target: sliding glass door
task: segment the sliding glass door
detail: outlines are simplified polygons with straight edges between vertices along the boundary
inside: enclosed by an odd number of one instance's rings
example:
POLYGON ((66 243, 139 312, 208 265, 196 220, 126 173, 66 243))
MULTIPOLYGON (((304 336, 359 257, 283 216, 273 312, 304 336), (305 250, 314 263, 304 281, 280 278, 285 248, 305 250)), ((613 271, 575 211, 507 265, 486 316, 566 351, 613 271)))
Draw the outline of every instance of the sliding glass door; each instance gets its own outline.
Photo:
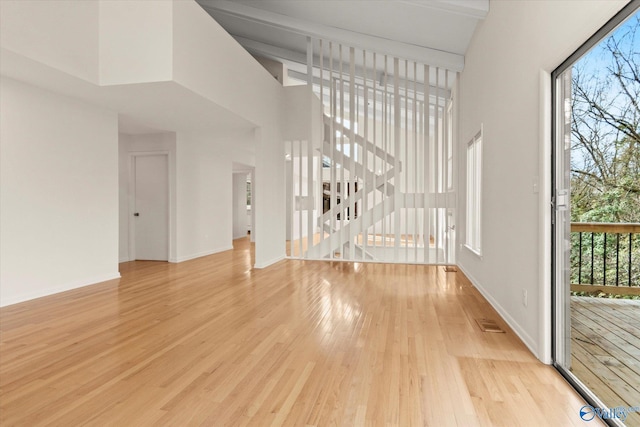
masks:
POLYGON ((640 425, 640 264, 640 94, 640 0, 635 0, 630 3, 552 73, 553 127, 552 173, 553 323, 553 364, 585 398, 589 404, 576 409, 584 421, 599 418, 611 425, 640 425))

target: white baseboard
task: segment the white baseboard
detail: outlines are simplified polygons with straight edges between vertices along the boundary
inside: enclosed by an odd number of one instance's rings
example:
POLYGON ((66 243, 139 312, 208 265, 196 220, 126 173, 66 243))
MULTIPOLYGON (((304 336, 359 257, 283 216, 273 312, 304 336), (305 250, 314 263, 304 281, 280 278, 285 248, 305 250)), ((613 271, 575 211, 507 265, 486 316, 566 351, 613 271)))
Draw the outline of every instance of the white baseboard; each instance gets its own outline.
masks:
POLYGON ((537 342, 525 331, 521 327, 511 316, 491 295, 462 265, 458 264, 458 267, 472 283, 489 303, 522 341, 533 354, 537 358, 539 359, 537 348, 537 342))
POLYGON ((107 281, 121 278, 120 273, 116 272, 116 273, 79 280, 68 283, 64 285, 55 287, 42 289, 35 292, 25 294, 6 297, 3 296, 0 302, 0 307, 3 307, 51 295, 84 287, 93 285, 107 281))
POLYGON ((120 258, 118 262, 120 263, 132 261, 127 257, 124 258, 120 258))
POLYGON ((278 262, 286 258, 285 254, 280 256, 275 258, 271 260, 264 262, 259 262, 261 263, 256 262, 253 267, 253 268, 260 269, 265 268, 278 262))
POLYGON ((214 249, 184 256, 177 257, 174 259, 170 259, 169 262, 175 263, 179 263, 198 258, 233 249, 232 245, 227 246, 214 249))

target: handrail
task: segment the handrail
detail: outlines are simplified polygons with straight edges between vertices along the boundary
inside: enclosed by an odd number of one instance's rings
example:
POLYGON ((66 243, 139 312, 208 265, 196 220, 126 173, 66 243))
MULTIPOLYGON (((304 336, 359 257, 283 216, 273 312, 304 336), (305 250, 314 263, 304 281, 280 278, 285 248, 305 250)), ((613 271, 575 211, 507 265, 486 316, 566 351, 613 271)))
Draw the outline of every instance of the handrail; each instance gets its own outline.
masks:
POLYGON ((640 223, 597 223, 593 222, 585 223, 581 223, 571 222, 571 232, 602 232, 616 234, 618 233, 623 234, 630 234, 640 233, 640 223))

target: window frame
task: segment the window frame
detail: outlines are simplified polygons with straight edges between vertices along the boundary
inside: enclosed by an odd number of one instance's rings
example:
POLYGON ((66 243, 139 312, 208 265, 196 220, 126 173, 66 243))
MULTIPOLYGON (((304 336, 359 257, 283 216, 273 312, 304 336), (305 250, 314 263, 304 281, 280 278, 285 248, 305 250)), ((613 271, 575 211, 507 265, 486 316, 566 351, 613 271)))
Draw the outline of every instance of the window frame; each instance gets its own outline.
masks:
POLYGON ((482 181, 483 159, 483 125, 480 130, 467 144, 466 157, 466 225, 465 242, 464 246, 473 253, 481 257, 482 255, 482 181))

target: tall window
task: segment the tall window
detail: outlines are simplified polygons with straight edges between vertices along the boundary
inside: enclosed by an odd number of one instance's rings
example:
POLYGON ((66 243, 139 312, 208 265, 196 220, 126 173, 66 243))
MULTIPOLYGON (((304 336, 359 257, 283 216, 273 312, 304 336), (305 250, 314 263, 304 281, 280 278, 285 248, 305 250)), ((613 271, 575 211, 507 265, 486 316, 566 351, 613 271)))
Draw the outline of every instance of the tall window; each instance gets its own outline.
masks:
POLYGON ((481 255, 481 191, 482 187, 481 183, 482 169, 482 129, 468 144, 467 149, 467 161, 466 165, 467 179, 467 195, 466 218, 466 246, 476 254, 481 255))

